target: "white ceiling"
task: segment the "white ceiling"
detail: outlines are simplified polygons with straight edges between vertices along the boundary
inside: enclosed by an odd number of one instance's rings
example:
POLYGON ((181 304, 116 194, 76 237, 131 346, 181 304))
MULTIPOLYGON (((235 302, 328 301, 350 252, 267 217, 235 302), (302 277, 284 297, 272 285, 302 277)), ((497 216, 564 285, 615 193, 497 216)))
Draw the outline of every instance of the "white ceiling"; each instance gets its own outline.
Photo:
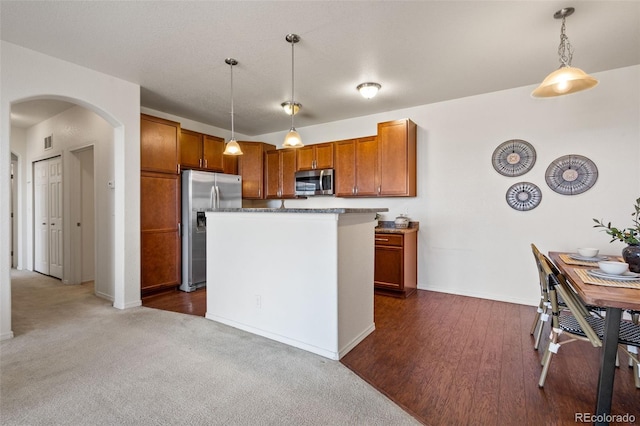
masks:
POLYGON ((566 32, 575 50, 573 65, 591 73, 640 63, 640 1, 612 1, 328 1, 138 1, 122 2, 100 1, 0 1, 1 39, 141 85, 141 106, 224 128, 230 129, 230 70, 223 60, 231 56, 240 62, 234 69, 235 131, 251 136, 289 129, 290 121, 278 105, 291 98, 291 45, 284 40, 287 33, 298 33, 302 39, 295 47, 295 100, 304 106, 295 119, 296 128, 539 83, 547 74, 559 66, 557 54, 561 21, 552 18, 555 11, 572 5, 577 11, 567 19, 566 32), (377 97, 368 101, 359 96, 355 87, 365 81, 376 81, 383 86, 377 97))

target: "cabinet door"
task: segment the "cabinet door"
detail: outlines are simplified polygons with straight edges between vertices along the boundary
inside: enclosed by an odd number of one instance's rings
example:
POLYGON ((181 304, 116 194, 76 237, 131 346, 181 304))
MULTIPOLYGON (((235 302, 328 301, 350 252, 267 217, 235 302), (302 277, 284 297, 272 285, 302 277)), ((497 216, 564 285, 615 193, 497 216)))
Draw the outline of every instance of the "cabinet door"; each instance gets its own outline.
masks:
POLYGON ((224 164, 223 155, 225 142, 224 139, 217 137, 204 134, 202 143, 203 147, 203 167, 209 171, 222 172, 224 171, 224 164))
POLYGON ((356 176, 355 165, 355 140, 346 140, 344 141, 338 141, 334 143, 335 147, 335 176, 334 174, 335 195, 339 197, 351 197, 355 195, 356 176))
POLYGON ((239 144, 244 154, 238 157, 238 172, 242 177, 242 197, 246 199, 263 199, 264 195, 263 191, 264 187, 264 152, 277 149, 274 145, 268 144, 261 142, 254 142, 238 141, 239 144))
POLYGON ((326 169, 334 167, 334 143, 324 143, 322 144, 315 145, 315 168, 320 169, 326 169))
POLYGON ((202 160, 202 134, 181 128, 180 143, 180 163, 183 168, 197 168, 202 167, 201 158, 202 160))
POLYGON ((275 199, 279 198, 281 189, 280 180, 280 162, 281 156, 278 151, 267 151, 265 154, 265 167, 264 171, 265 191, 265 198, 271 199, 275 199))
POLYGON ((403 283, 403 251, 402 247, 398 247, 375 245, 374 285, 401 290, 403 283))
POLYGON ((365 197, 378 196, 377 166, 378 162, 378 146, 376 137, 368 137, 364 138, 356 139, 355 144, 355 164, 356 180, 355 195, 365 197))
POLYGON ((281 196, 283 198, 295 198, 295 174, 297 163, 296 164, 297 156, 296 149, 285 149, 280 151, 280 160, 281 196))
POLYGON ((180 219, 180 176, 176 174, 141 172, 140 200, 141 206, 141 290, 143 295, 159 289, 180 285, 181 259, 179 227, 180 219))
POLYGON ((179 151, 180 123, 174 122, 142 114, 140 126, 141 132, 140 138, 141 142, 141 170, 153 171, 176 174, 178 173, 179 155, 179 151))
POLYGON ((379 196, 416 196, 416 126, 411 120, 403 119, 378 124, 379 196))
POLYGON ((238 156, 232 155, 223 155, 223 172, 227 174, 238 174, 238 156))
POLYGON ((315 147, 312 145, 308 145, 303 147, 296 149, 297 163, 297 170, 310 170, 314 169, 315 159, 315 147))

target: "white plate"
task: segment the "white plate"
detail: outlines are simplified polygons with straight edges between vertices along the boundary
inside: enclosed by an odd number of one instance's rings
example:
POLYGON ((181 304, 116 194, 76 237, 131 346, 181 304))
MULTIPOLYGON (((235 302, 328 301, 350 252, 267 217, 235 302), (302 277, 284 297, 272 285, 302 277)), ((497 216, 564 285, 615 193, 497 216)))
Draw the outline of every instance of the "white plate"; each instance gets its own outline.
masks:
POLYGON ((569 257, 575 260, 585 261, 589 261, 594 262, 606 260, 609 258, 605 256, 602 256, 586 257, 578 254, 569 254, 569 257))
POLYGON ((628 271, 623 274, 618 275, 612 274, 608 274, 604 272, 599 269, 594 269, 592 270, 587 270, 587 273, 597 278, 620 281, 633 281, 640 280, 640 274, 628 271))

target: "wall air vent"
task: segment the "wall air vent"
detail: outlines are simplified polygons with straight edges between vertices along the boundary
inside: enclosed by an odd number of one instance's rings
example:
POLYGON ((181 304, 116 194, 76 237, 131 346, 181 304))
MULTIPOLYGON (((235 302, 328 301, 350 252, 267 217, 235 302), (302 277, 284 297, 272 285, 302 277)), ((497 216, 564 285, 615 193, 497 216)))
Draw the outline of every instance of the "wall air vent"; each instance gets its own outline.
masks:
POLYGON ((44 149, 47 150, 52 148, 52 135, 51 135, 44 138, 44 149))

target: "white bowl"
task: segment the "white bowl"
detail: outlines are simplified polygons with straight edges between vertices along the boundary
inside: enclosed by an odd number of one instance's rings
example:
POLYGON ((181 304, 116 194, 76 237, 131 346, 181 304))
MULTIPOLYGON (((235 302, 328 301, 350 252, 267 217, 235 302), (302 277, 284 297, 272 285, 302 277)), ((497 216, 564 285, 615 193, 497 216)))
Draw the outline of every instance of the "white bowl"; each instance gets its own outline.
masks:
POLYGON ((580 256, 587 257, 594 257, 598 255, 599 251, 599 249, 595 248, 578 248, 577 250, 580 256))
POLYGON ((629 265, 623 262, 609 261, 602 261, 598 263, 599 267, 602 272, 613 275, 619 275, 625 273, 628 269, 629 265))

